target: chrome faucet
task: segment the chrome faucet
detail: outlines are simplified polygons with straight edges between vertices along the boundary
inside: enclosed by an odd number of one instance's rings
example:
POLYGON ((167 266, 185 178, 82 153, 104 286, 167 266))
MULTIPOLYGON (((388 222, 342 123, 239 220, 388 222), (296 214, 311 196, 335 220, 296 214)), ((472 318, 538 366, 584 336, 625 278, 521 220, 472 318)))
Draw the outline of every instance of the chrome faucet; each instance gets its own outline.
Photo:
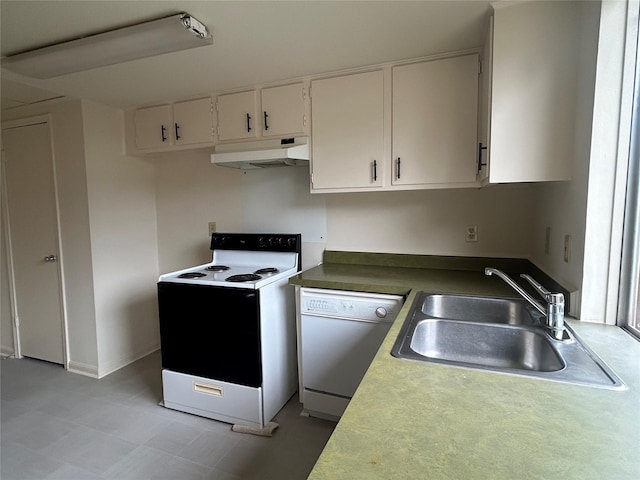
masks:
POLYGON ((493 268, 485 268, 485 275, 490 276, 494 274, 502 279, 542 314, 546 317, 546 323, 545 328, 551 337, 561 341, 564 337, 565 328, 564 323, 564 295, 561 293, 552 293, 547 290, 530 276, 522 273, 520 277, 528 281, 535 289, 546 301, 546 308, 544 307, 527 292, 514 282, 510 277, 500 270, 493 268))

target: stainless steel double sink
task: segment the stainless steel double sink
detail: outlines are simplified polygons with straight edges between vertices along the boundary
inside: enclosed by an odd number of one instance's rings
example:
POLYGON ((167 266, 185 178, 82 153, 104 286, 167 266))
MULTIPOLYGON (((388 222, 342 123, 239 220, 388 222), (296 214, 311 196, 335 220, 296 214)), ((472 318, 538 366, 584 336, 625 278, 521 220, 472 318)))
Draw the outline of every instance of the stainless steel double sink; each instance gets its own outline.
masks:
POLYGON ((556 340, 546 333, 544 326, 544 316, 523 300, 507 298, 449 294, 430 292, 419 292, 392 350, 393 355, 400 358, 487 370, 563 382, 615 389, 626 388, 622 381, 575 333, 567 324, 564 340, 556 340))

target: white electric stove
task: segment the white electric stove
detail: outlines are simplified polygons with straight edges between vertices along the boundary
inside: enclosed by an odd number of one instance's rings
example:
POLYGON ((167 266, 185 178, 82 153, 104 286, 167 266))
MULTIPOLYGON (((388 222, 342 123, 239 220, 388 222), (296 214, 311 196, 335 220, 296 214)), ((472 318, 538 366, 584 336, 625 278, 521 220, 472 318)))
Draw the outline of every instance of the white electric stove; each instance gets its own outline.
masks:
POLYGON ((294 289, 287 281, 300 270, 301 234, 229 234, 215 233, 211 237, 212 262, 161 275, 158 284, 158 294, 162 356, 163 400, 166 407, 230 423, 262 428, 282 407, 295 392, 297 380, 295 309, 294 289))

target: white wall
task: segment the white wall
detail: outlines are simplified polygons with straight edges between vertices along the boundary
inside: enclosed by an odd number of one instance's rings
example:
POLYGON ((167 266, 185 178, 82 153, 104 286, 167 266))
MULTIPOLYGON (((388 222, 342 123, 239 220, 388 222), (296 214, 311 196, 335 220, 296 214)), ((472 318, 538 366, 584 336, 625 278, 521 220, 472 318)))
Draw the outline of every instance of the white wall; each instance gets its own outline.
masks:
POLYGON ((618 320, 618 306, 620 279, 627 173, 629 156, 634 84, 636 69, 636 51, 638 20, 638 2, 603 1, 601 10, 594 98, 594 120, 592 129, 591 158, 588 180, 588 198, 586 207, 581 319, 591 321, 615 324, 618 320))
MULTIPOLYGON (((64 270, 70 369, 91 375, 102 376, 158 348, 159 342, 155 285, 158 274, 157 230, 155 204, 155 165, 152 161, 124 156, 124 115, 121 111, 91 103, 69 100, 51 102, 2 112, 4 121, 44 114, 51 114, 60 212, 61 254, 64 270)), ((11 329, 3 301, 1 335, 11 329)), ((6 282, 1 285, 3 299, 7 297, 6 282)))
MULTIPOLYGON (((89 232, 89 216, 87 200, 86 178, 81 105, 79 101, 68 100, 50 102, 2 111, 2 121, 26 118, 44 114, 50 114, 54 148, 55 168, 60 212, 61 250, 61 260, 64 266, 64 283, 66 295, 66 307, 70 365, 87 373, 97 373, 98 359, 96 345, 96 336, 95 313, 93 299, 93 284, 91 250, 89 232)), ((2 321, 4 326, 7 319, 3 316, 2 321)))
POLYGON ((302 233, 302 268, 306 269, 321 263, 327 239, 327 217, 325 195, 310 195, 309 168, 305 166, 292 168, 266 168, 258 170, 247 171, 243 176, 242 190, 243 196, 243 227, 246 232, 302 233))
MULTIPOLYGON (((593 160, 593 148, 597 149, 602 139, 592 136, 595 82, 600 12, 600 2, 585 2, 579 5, 581 9, 581 18, 579 24, 581 28, 579 68, 580 72, 575 90, 577 110, 576 134, 574 139, 575 157, 573 161, 572 181, 567 182, 545 183, 537 184, 534 188, 534 202, 536 209, 533 219, 533 239, 530 256, 533 262, 567 287, 573 287, 582 290, 585 255, 585 234, 587 219, 586 214, 590 165, 593 160), (564 235, 571 235, 571 250, 569 263, 564 261, 564 235), (549 255, 544 250, 546 227, 551 227, 551 242, 549 255)), ((572 299, 572 313, 582 317, 589 312, 582 312, 580 294, 572 299)), ((608 253, 602 250, 597 254, 606 258, 608 253)), ((608 57, 612 52, 604 52, 608 57)))
POLYGON ((276 233, 303 233, 303 269, 320 263, 325 246, 326 228, 324 196, 312 196, 309 192, 309 169, 304 167, 270 168, 244 172, 211 164, 209 151, 194 151, 168 154, 157 159, 157 194, 159 262, 161 272, 167 272, 210 261, 211 253, 209 247, 208 222, 216 222, 217 232, 276 233))
POLYGON ((218 231, 223 232, 242 231, 242 172, 212 165, 209 152, 191 151, 171 154, 155 160, 157 168, 157 214, 159 270, 164 273, 211 261, 211 252, 209 248, 208 222, 216 222, 218 231))
POLYGON ((503 185, 480 189, 470 189, 332 194, 309 194, 309 174, 306 168, 277 168, 246 172, 210 165, 208 152, 170 154, 157 161, 158 173, 157 192, 160 271, 166 272, 210 260, 207 225, 208 221, 216 221, 218 231, 258 232, 262 231, 299 232, 303 233, 303 268, 308 268, 320 262, 324 248, 355 251, 444 255, 471 255, 528 258, 531 232, 532 188, 526 185, 503 185), (469 225, 477 225, 479 242, 465 243, 465 228, 469 225))
POLYGON ((332 250, 443 255, 454 255, 528 258, 530 235, 531 189, 525 185, 499 185, 482 189, 463 189, 365 193, 333 194, 327 195, 327 248, 332 250), (466 226, 477 225, 478 243, 466 243, 465 238, 466 226))
POLYGON ((151 160, 124 156, 124 112, 83 100, 82 105, 86 159, 86 179, 88 198, 97 332, 99 377, 109 373, 159 348, 159 329, 157 315, 156 283, 158 275, 158 260, 155 191, 155 165, 151 160))

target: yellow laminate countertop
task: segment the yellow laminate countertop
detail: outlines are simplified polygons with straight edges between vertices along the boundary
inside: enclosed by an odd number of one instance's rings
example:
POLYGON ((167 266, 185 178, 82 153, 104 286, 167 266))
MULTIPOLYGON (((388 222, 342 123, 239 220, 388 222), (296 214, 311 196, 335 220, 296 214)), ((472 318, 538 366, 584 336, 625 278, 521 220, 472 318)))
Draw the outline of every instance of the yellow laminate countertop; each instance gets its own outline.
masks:
POLYGON ((585 343, 607 363, 626 384, 625 391, 604 389, 505 374, 395 358, 389 353, 407 316, 417 292, 421 290, 488 295, 515 296, 509 287, 479 271, 397 267, 392 265, 357 265, 326 263, 293 277, 290 283, 300 286, 409 295, 404 305, 309 477, 310 480, 437 479, 640 479, 640 343, 620 328, 568 319, 569 323, 585 343))

